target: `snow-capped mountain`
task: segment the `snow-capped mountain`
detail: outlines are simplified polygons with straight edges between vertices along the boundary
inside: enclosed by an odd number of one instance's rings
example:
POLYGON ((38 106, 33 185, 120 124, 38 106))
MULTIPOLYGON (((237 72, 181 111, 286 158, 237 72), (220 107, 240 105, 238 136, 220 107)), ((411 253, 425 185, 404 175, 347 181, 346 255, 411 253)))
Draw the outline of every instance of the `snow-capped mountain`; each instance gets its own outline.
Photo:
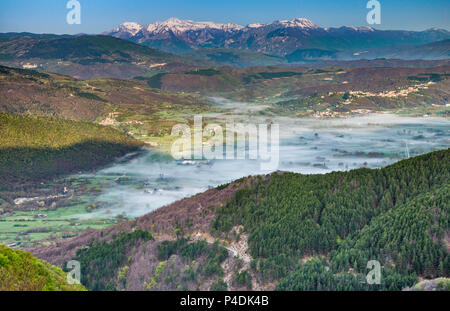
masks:
POLYGON ((420 32, 408 31, 383 31, 374 29, 370 27, 361 27, 345 26, 338 28, 322 28, 306 18, 295 18, 291 20, 276 21, 265 24, 257 23, 244 26, 230 23, 226 24, 220 24, 212 22, 198 22, 190 20, 182 20, 175 18, 170 18, 165 21, 144 25, 132 22, 124 23, 104 34, 128 40, 173 53, 181 53, 191 50, 205 47, 212 48, 224 48, 247 49, 280 56, 284 56, 299 50, 309 50, 314 49, 330 51, 352 50, 398 46, 425 44, 436 41, 450 39, 450 34, 447 30, 435 29, 420 32))
POLYGON ((125 22, 120 25, 109 32, 109 35, 124 39, 132 38, 134 36, 144 27, 139 24, 134 22, 125 22))

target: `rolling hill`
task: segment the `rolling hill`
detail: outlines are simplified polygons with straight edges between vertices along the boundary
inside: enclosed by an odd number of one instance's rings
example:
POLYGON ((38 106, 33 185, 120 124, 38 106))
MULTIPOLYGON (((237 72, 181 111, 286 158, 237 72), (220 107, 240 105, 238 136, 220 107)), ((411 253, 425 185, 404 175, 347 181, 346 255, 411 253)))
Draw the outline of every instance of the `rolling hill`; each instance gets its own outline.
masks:
POLYGON ((104 78, 99 78, 88 80, 80 80, 58 74, 0 66, 0 91, 3 96, 0 106, 0 111, 11 113, 24 113, 86 121, 95 121, 116 127, 123 131, 129 132, 134 127, 142 128, 150 136, 160 136, 170 131, 172 125, 176 124, 180 115, 205 111, 209 111, 210 105, 206 99, 198 95, 167 92, 150 87, 145 80, 124 80, 104 78), (170 110, 174 112, 171 114, 165 114, 170 110))
POLYGON ((386 68, 378 61, 379 65, 369 68, 348 68, 335 66, 320 68, 265 66, 259 66, 242 68, 220 67, 197 67, 160 73, 147 80, 149 85, 166 91, 197 92, 206 96, 216 96, 235 99, 240 101, 269 102, 274 103, 266 112, 277 114, 296 114, 304 116, 322 116, 331 117, 386 110, 397 111, 405 111, 422 114, 433 113, 446 115, 449 90, 448 65, 431 68, 386 68))
POLYGON ((418 114, 449 114, 446 106, 449 90, 448 66, 416 68, 385 68, 379 60, 373 67, 344 68, 335 66, 320 68, 266 66, 239 68, 210 66, 202 67, 182 68, 137 77, 133 80, 122 80, 106 78, 97 78, 83 81, 66 76, 33 70, 17 69, 0 66, 0 90, 4 96, 0 106, 0 111, 12 113, 26 113, 97 122, 114 126, 120 130, 136 134, 141 138, 150 137, 162 138, 170 134, 171 127, 181 121, 190 122, 187 116, 212 110, 212 106, 206 96, 214 96, 258 102, 271 102, 271 106, 262 113, 269 114, 296 114, 300 116, 339 116, 378 111, 408 112, 418 114))
POLYGON ((32 189, 39 186, 40 182, 52 180, 57 177, 66 175, 76 172, 90 170, 109 163, 115 159, 140 148, 144 144, 112 128, 86 122, 25 115, 16 115, 5 113, 0 113, 0 195, 4 200, 11 201, 22 191, 32 194, 32 189))
POLYGON ((196 50, 183 53, 181 56, 200 62, 214 66, 230 66, 239 68, 253 66, 270 66, 283 64, 287 63, 286 59, 282 57, 270 55, 250 50, 231 49, 221 48, 202 48, 196 50))
POLYGON ((38 69, 68 75, 82 79, 97 77, 129 78, 162 68, 174 66, 178 63, 188 64, 192 62, 177 56, 127 41, 107 36, 90 36, 86 35, 74 36, 39 35, 23 33, 0 34, 0 63, 7 66, 12 66, 27 69, 38 69))

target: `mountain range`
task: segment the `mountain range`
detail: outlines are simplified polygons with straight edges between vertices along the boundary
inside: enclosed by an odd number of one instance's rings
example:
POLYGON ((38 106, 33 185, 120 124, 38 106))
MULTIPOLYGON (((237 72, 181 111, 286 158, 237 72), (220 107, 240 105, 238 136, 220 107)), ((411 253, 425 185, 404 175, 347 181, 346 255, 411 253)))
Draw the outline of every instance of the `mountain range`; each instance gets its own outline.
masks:
MULTIPOLYGON (((345 26, 337 28, 322 28, 306 18, 297 18, 290 20, 275 21, 267 24, 251 24, 243 26, 230 23, 226 24, 219 24, 211 22, 200 22, 170 18, 165 21, 146 25, 141 25, 134 22, 127 22, 102 34, 129 40, 168 52, 175 53, 181 53, 202 48, 226 48, 256 51, 277 56, 284 56, 304 50, 317 54, 313 58, 324 55, 329 58, 339 51, 354 51, 359 58, 364 58, 365 49, 381 49, 390 47, 420 45, 450 39, 450 32, 443 29, 434 28, 423 31, 379 30, 369 27, 361 27, 345 26)), ((448 52, 444 57, 448 57, 448 52)))
POLYGON ((43 70, 72 76, 76 78, 87 79, 96 77, 131 78, 145 75, 149 72, 181 70, 195 66, 226 66, 239 67, 299 64, 304 65, 327 61, 370 60, 385 58, 399 60, 444 60, 450 58, 450 31, 439 29, 430 29, 422 32, 377 30, 367 27, 321 28, 309 20, 297 18, 290 21, 278 21, 267 24, 251 24, 244 27, 236 24, 217 24, 210 22, 200 22, 186 21, 172 18, 166 21, 143 26, 139 24, 128 22, 100 35, 64 35, 21 33, 0 33, 0 64, 11 67, 43 70))

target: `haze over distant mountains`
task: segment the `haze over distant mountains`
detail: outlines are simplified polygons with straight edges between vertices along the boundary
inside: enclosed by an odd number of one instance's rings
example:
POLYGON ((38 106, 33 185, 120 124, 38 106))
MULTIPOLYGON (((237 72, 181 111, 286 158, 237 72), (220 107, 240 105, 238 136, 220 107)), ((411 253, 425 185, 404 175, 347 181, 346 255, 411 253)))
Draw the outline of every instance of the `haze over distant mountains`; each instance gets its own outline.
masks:
MULTIPOLYGON (((199 22, 171 18, 165 21, 153 23, 145 26, 132 22, 126 22, 103 34, 129 40, 168 52, 175 53, 182 53, 201 48, 226 48, 251 50, 278 56, 289 57, 296 60, 321 58, 322 59, 342 59, 365 58, 366 49, 378 49, 378 53, 369 53, 367 57, 381 57, 385 54, 394 55, 393 51, 387 51, 382 49, 403 46, 415 46, 450 39, 450 32, 446 30, 435 28, 423 31, 379 30, 369 27, 361 27, 345 26, 338 28, 323 28, 318 26, 313 22, 304 18, 297 18, 290 20, 275 21, 267 24, 251 24, 243 26, 230 23, 226 24, 219 24, 212 22, 199 22), (340 53, 343 51, 351 51, 352 53, 340 53)), ((431 59, 440 59, 449 57, 449 41, 436 47, 441 49, 436 56, 428 53, 427 57, 431 59)), ((406 58, 412 58, 408 55, 402 55, 406 58)))

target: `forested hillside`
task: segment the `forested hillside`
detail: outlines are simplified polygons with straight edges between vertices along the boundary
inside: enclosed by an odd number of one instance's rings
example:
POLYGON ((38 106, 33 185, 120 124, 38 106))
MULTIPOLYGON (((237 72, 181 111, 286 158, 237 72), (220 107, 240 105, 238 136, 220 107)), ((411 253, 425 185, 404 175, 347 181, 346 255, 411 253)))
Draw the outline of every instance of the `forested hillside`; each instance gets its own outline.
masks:
POLYGON ((75 172, 92 169, 100 165, 105 165, 116 157, 122 156, 129 152, 137 150, 143 144, 112 128, 85 122, 24 115, 16 115, 5 113, 0 113, 0 190, 7 191, 15 187, 24 187, 28 185, 75 172))
POLYGON ((448 250, 444 241, 448 239, 449 218, 448 209, 448 203, 450 199, 450 188, 448 184, 421 195, 416 198, 398 206, 375 218, 357 234, 344 240, 337 250, 333 251, 328 261, 316 258, 303 266, 298 267, 277 285, 279 290, 313 290, 318 289, 341 290, 398 290, 409 287, 418 281, 418 276, 429 278, 440 276, 448 276, 450 267, 448 250), (367 266, 368 260, 377 260, 384 265, 382 277, 383 282, 379 285, 371 285, 365 284, 365 277, 368 270, 367 266))
POLYGON ((385 168, 376 170, 362 169, 346 172, 337 172, 324 175, 305 175, 289 173, 275 173, 267 180, 262 180, 252 187, 240 190, 232 200, 218 210, 218 215, 211 228, 219 235, 228 234, 235 225, 243 225, 249 236, 249 251, 253 258, 252 268, 267 280, 277 280, 287 277, 279 284, 279 289, 366 289, 366 285, 361 285, 360 278, 367 271, 366 267, 368 260, 379 260, 384 268, 385 283, 377 287, 381 289, 397 290, 417 282, 417 277, 429 277, 448 276, 450 268, 448 247, 450 223, 448 208, 449 197, 450 151, 444 150, 400 162, 385 168), (297 264, 311 256, 316 258, 301 266, 297 264))

